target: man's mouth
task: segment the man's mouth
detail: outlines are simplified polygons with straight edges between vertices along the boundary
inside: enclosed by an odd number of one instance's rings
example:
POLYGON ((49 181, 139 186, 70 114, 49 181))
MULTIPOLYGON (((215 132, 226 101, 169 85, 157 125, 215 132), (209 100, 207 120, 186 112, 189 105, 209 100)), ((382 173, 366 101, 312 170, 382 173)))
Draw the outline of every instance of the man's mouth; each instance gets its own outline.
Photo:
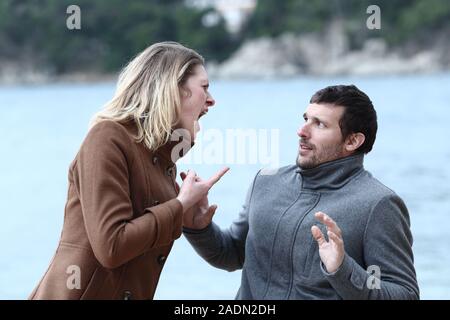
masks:
POLYGON ((304 143, 300 142, 300 149, 303 150, 311 150, 313 149, 311 145, 304 143))

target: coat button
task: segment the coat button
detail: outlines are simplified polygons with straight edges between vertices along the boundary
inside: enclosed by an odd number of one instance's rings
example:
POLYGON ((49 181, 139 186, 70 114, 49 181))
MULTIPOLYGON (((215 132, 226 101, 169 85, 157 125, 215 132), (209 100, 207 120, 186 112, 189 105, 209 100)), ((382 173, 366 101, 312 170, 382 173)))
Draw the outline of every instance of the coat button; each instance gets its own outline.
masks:
POLYGON ((153 203, 154 206, 158 205, 161 203, 157 200, 156 199, 153 203))
POLYGON ((128 291, 124 291, 123 295, 123 299, 126 300, 131 300, 132 296, 132 293, 131 292, 127 290, 128 291))
POLYGON ((154 156, 152 160, 152 162, 155 166, 158 162, 158 157, 154 156))
POLYGON ((163 265, 165 262, 167 258, 166 256, 162 255, 160 255, 157 260, 160 265, 163 265))
POLYGON ((168 177, 169 175, 171 177, 173 174, 173 167, 168 167, 166 171, 168 177))

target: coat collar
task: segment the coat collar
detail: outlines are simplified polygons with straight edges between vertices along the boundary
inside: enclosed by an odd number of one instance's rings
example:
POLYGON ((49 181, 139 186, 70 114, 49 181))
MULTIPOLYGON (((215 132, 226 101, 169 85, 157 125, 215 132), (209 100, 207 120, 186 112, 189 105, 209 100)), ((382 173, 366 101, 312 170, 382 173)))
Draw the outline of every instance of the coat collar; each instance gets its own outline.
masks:
POLYGON ((296 172, 301 176, 301 189, 324 190, 332 190, 341 188, 362 171, 364 170, 363 163, 364 157, 363 153, 362 154, 354 155, 328 162, 322 164, 312 169, 303 169, 299 168, 296 172))
POLYGON ((176 161, 184 155, 183 153, 182 142, 178 141, 168 141, 168 142, 156 150, 155 153, 158 156, 168 165, 171 166, 175 165, 176 161))
MULTIPOLYGON (((184 139, 186 138, 181 136, 175 141, 170 140, 166 143, 153 152, 147 149, 143 143, 140 143, 154 163, 161 162, 162 165, 166 167, 173 167, 178 160, 186 154, 194 146, 194 141, 188 145, 188 139, 184 139)), ((123 124, 129 133, 133 136, 137 136, 137 127, 134 121, 128 121, 123 124)))

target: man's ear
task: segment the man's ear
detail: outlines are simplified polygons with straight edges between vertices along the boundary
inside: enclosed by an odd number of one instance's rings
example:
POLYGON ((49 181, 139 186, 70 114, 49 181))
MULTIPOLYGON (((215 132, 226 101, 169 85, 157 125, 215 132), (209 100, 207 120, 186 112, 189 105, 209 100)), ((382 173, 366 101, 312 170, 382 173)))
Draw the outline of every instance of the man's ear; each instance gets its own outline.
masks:
POLYGON ((353 152, 357 150, 364 142, 365 141, 365 137, 363 133, 357 132, 359 133, 353 133, 349 135, 346 139, 345 144, 345 150, 349 152, 353 152))

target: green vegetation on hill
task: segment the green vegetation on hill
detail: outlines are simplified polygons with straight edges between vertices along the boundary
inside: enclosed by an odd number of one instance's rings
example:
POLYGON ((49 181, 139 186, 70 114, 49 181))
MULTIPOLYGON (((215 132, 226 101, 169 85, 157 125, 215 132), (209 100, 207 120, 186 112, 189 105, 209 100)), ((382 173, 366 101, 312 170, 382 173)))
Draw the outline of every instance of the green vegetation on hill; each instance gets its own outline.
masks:
POLYGON ((444 30, 448 30, 450 26, 450 0, 313 0, 286 0, 282 1, 276 0, 262 0, 258 2, 254 13, 247 22, 243 32, 243 39, 265 36, 277 36, 285 32, 290 32, 298 34, 313 32, 324 31, 331 21, 338 18, 343 21, 346 29, 357 47, 365 39, 372 37, 382 37, 392 46, 399 45, 409 40, 421 41, 429 39, 431 34, 444 30), (366 28, 366 21, 369 16, 366 11, 370 5, 379 5, 381 13, 381 30, 370 30, 366 28))
POLYGON ((259 0, 254 12, 245 24, 240 34, 232 35, 227 32, 224 19, 220 18, 211 26, 204 26, 205 17, 214 13, 213 8, 199 9, 186 5, 184 0, 38 0, 1 0, 0 5, 0 67, 2 61, 15 62, 29 61, 57 74, 78 71, 109 72, 117 70, 136 54, 151 43, 168 40, 178 41, 197 50, 209 61, 221 62, 227 58, 247 39, 264 36, 274 37, 289 32, 298 34, 322 31, 337 18, 344 22, 344 28, 349 33, 352 47, 360 47, 366 38, 382 37, 392 46, 401 45, 407 41, 421 43, 434 39, 432 35, 450 30, 450 0, 259 0), (381 9, 382 30, 370 30, 366 29, 367 6, 377 4, 381 9), (75 4, 81 8, 81 30, 70 30, 66 28, 67 6, 75 4))
POLYGON ((134 0, 130 1, 120 0, 41 0, 37 1, 3 0, 0 3, 0 58, 11 60, 31 57, 38 63, 43 64, 57 73, 85 70, 104 71, 116 70, 126 63, 130 58, 152 43, 160 41, 177 41, 195 49, 207 59, 221 61, 230 55, 236 45, 226 30, 224 19, 219 20, 214 26, 208 27, 203 25, 202 20, 212 9, 200 10, 185 6, 182 0, 134 0), (69 30, 66 26, 66 21, 69 16, 65 11, 70 4, 77 4, 81 10, 81 30, 69 30))

